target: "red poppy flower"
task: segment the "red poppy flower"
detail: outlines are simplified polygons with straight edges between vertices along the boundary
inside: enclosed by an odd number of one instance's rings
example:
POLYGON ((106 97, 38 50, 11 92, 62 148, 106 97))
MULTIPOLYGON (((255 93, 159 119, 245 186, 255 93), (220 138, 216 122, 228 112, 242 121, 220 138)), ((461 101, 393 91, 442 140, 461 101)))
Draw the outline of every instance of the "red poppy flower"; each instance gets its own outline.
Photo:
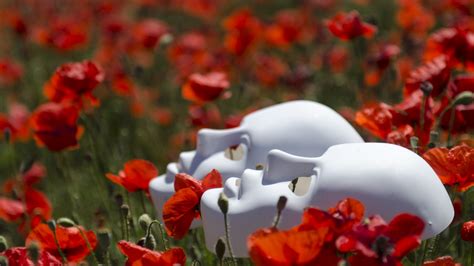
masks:
POLYGON ((461 238, 465 241, 474 242, 474 220, 473 220, 463 223, 461 230, 461 238))
POLYGON ((55 19, 55 20, 49 23, 48 27, 40 27, 36 28, 33 35, 34 40, 39 44, 52 47, 60 51, 69 51, 77 49, 83 47, 87 43, 88 39, 88 33, 85 25, 80 23, 76 20, 55 19))
POLYGON ((192 125, 198 128, 216 128, 220 127, 222 123, 222 119, 221 114, 219 110, 216 106, 212 105, 207 106, 191 105, 188 109, 189 118, 192 125))
POLYGON ((309 40, 312 34, 307 28, 311 28, 311 21, 309 21, 309 16, 302 10, 283 10, 276 14, 274 23, 267 27, 265 31, 265 37, 266 41, 272 45, 282 48, 287 48, 293 43, 302 41, 309 40))
POLYGON ((404 93, 406 96, 420 89, 420 85, 424 82, 430 82, 433 87, 433 89, 430 95, 436 97, 442 93, 447 87, 450 77, 451 69, 448 63, 448 58, 445 56, 439 56, 412 71, 406 81, 404 93))
POLYGON ((30 228, 34 228, 43 221, 51 219, 52 215, 52 206, 49 200, 44 193, 36 189, 29 187, 27 187, 24 192, 24 198, 26 206, 26 210, 29 216, 30 220, 30 228))
POLYGON ((326 228, 320 228, 311 230, 299 231, 295 230, 279 231, 273 227, 268 229, 260 229, 249 236, 248 241, 248 248, 251 259, 257 266, 272 265, 316 265, 315 262, 323 246, 328 229, 326 228))
POLYGON ((348 50, 344 47, 340 46, 335 46, 328 51, 323 55, 324 61, 324 65, 329 67, 330 70, 335 73, 341 73, 345 71, 348 65, 348 64, 350 57, 348 50))
MULTIPOLYGON (((82 234, 86 237, 93 251, 97 245, 97 239, 93 231, 88 231, 81 227, 70 227, 68 228, 57 225, 56 228, 56 235, 59 246, 69 262, 79 262, 85 259, 90 253, 87 243, 82 234)), ((54 237, 53 232, 47 224, 40 224, 30 232, 26 240, 26 244, 27 246, 33 242, 37 242, 40 246, 42 250, 49 253, 61 261, 61 258, 54 237)))
POLYGON ((182 248, 172 248, 164 252, 160 252, 151 250, 129 242, 122 240, 118 242, 117 246, 122 254, 127 256, 126 266, 158 265, 169 266, 180 265, 185 265, 186 260, 186 256, 182 248))
POLYGON ((133 192, 139 190, 148 191, 148 185, 151 180, 152 179, 158 176, 158 171, 154 164, 148 161, 140 159, 136 159, 128 161, 124 165, 124 170, 120 171, 118 175, 115 175, 110 173, 106 174, 106 177, 113 182, 126 188, 128 191, 133 192))
POLYGON ((35 264, 29 257, 27 248, 23 247, 14 247, 3 251, 0 255, 6 257, 8 261, 8 266, 24 266, 28 265, 49 266, 59 266, 63 265, 60 260, 59 260, 46 251, 41 251, 38 260, 35 264))
POLYGON ((426 45, 424 57, 429 60, 441 55, 449 57, 449 63, 455 67, 464 66, 469 69, 471 69, 474 62, 474 33, 459 27, 454 28, 443 28, 431 34, 426 45))
POLYGON ((423 266, 461 266, 461 264, 460 263, 456 263, 452 257, 450 256, 441 256, 443 257, 439 257, 434 260, 428 261, 423 262, 423 266))
POLYGON ((374 54, 370 55, 367 61, 368 70, 366 71, 365 78, 366 84, 373 86, 377 85, 380 81, 384 72, 388 67, 393 58, 400 53, 400 49, 397 45, 389 44, 387 45, 382 45, 374 54))
POLYGON ((191 75, 188 79, 187 83, 182 87, 182 95, 184 99, 191 101, 198 104, 201 104, 215 100, 222 95, 225 90, 229 88, 230 84, 225 73, 221 72, 210 72, 210 73, 203 75, 195 73, 191 75))
POLYGON ((357 112, 355 118, 355 122, 360 126, 367 130, 373 135, 382 139, 385 139, 392 130, 393 124, 393 117, 394 109, 390 106, 386 104, 382 103, 371 103, 367 104, 357 112))
POLYGON ((423 158, 429 163, 443 183, 448 186, 457 185, 457 189, 460 191, 465 191, 474 185, 474 148, 464 145, 459 145, 450 149, 444 148, 434 148, 429 150, 423 154, 423 158))
POLYGON ((23 69, 21 65, 9 59, 3 58, 4 59, 0 59, 0 85, 3 86, 10 86, 16 83, 22 77, 23 73, 23 69))
POLYGON ((98 99, 95 98, 92 93, 95 88, 104 80, 104 74, 100 66, 93 62, 86 60, 87 61, 68 63, 64 64, 57 68, 53 76, 46 84, 44 88, 44 93, 51 101, 61 103, 70 103, 75 104, 79 107, 83 107, 83 101, 86 100, 85 103, 94 105, 98 104, 98 99))
POLYGON ((379 216, 370 217, 366 223, 357 225, 349 232, 339 237, 336 241, 336 245, 341 252, 355 252, 356 254, 348 259, 351 265, 380 265, 376 263, 387 263, 396 265, 404 256, 417 247, 421 242, 420 237, 424 229, 424 222, 416 216, 404 213, 394 217, 391 222, 387 225, 383 219, 379 216))
POLYGON ((289 70, 287 65, 284 61, 277 57, 271 56, 265 56, 263 55, 256 58, 255 69, 255 75, 258 81, 263 85, 269 88, 271 88, 277 85, 288 71, 289 70))
POLYGON ((463 92, 469 91, 470 92, 474 92, 474 75, 459 75, 449 83, 448 88, 446 92, 441 100, 437 106, 435 106, 435 113, 440 119, 440 127, 445 130, 449 130, 451 127, 451 133, 454 134, 462 133, 466 132, 471 129, 474 129, 474 103, 467 105, 459 105, 454 108, 454 120, 450 128, 451 109, 445 112, 446 107, 447 109, 453 99, 458 95, 463 92), (444 112, 443 117, 439 117, 443 113, 444 112))
POLYGON ((24 206, 23 202, 6 198, 1 197, 0 200, 0 219, 5 220, 3 221, 11 222, 16 220, 23 216, 26 210, 25 206, 24 206))
POLYGON ((30 113, 26 106, 18 103, 10 103, 9 106, 8 114, 4 115, 0 113, 0 138, 3 138, 4 133, 7 128, 10 132, 12 141, 17 141, 15 140, 24 141, 30 139, 30 129, 29 125, 30 113))
POLYGON ((82 132, 82 128, 77 125, 77 121, 79 114, 77 108, 56 103, 51 102, 39 106, 34 112, 31 119, 31 127, 33 130, 36 143, 40 146, 45 146, 52 151, 60 151, 69 148, 74 148, 78 146, 78 140, 82 132))
POLYGON ((411 147, 410 138, 416 135, 415 134, 414 129, 409 125, 404 125, 394 130, 387 135, 386 142, 409 148, 411 147))
POLYGON ((434 25, 435 21, 434 17, 430 10, 425 9, 420 2, 422 1, 402 0, 404 1, 398 1, 400 8, 396 15, 397 21, 401 28, 405 31, 416 36, 422 36, 426 34, 430 28, 434 25))
POLYGON ((154 19, 146 19, 136 24, 133 30, 134 38, 134 42, 142 47, 146 49, 151 49, 155 48, 162 37, 169 31, 167 26, 164 22, 154 19))
POLYGON ((244 8, 236 11, 224 20, 224 26, 227 31, 227 36, 225 37, 224 44, 225 48, 231 53, 237 56, 241 56, 245 54, 254 47, 260 38, 262 30, 261 22, 257 18, 253 16, 252 12, 248 9, 244 8))
POLYGON ((358 37, 363 36, 366 38, 371 38, 376 32, 378 28, 373 25, 369 24, 362 21, 358 12, 354 10, 348 13, 339 13, 330 20, 326 20, 326 25, 330 32, 334 35, 342 40, 351 40, 358 37))
POLYGON ((163 211, 163 220, 165 224, 168 235, 176 239, 181 239, 186 235, 192 222, 196 218, 200 218, 200 209, 199 211, 201 197, 206 190, 222 187, 222 177, 218 171, 214 169, 201 180, 195 180, 192 176, 182 173, 176 175, 174 184, 175 194, 164 204, 163 211))

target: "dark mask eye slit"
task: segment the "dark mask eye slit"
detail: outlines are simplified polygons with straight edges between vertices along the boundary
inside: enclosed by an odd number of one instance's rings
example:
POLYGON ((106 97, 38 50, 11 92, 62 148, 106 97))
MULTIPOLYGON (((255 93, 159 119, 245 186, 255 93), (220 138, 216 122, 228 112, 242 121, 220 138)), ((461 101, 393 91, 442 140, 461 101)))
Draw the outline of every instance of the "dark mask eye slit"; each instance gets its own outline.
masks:
POLYGON ((230 160, 237 161, 242 160, 245 152, 242 144, 237 145, 231 146, 225 149, 224 154, 225 157, 230 160))
POLYGON ((304 196, 309 190, 309 189, 311 182, 311 177, 298 177, 289 182, 288 187, 292 193, 293 193, 298 196, 304 196))

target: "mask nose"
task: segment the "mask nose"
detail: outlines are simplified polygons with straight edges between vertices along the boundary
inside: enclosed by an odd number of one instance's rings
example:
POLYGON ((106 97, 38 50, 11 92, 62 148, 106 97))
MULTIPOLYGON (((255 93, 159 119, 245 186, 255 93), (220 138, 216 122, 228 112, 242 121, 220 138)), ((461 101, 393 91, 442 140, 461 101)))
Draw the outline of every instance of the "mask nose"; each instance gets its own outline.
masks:
POLYGON ((181 172, 190 173, 190 171, 191 165, 196 153, 196 151, 188 151, 186 152, 182 152, 179 157, 179 162, 180 170, 181 172))
POLYGON ((229 198, 237 198, 238 196, 240 184, 241 181, 240 178, 234 177, 227 179, 224 185, 223 191, 225 195, 229 198))
POLYGON ((319 163, 319 158, 310 158, 297 156, 275 149, 270 151, 267 157, 267 166, 264 171, 263 182, 264 185, 280 182, 286 181, 290 181, 296 177, 305 176, 310 176, 315 173, 315 169, 319 163))
POLYGON ((243 198, 245 194, 249 194, 252 190, 257 189, 262 186, 262 183, 263 171, 261 170, 246 169, 243 173, 241 178, 239 190, 239 198, 243 198))

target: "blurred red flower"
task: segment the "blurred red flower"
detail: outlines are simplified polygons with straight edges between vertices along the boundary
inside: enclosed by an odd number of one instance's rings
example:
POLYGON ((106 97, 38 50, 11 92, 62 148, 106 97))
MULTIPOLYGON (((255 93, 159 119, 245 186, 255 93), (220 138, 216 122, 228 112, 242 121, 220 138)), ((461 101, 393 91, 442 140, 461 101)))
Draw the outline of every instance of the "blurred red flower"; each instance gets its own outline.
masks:
POLYGON ((399 0, 398 3, 400 7, 396 15, 397 22, 404 31, 413 35, 416 37, 423 36, 434 26, 435 20, 431 10, 423 8, 422 1, 416 0, 399 0))
POLYGON ((69 19, 56 19, 49 23, 47 27, 38 27, 34 30, 33 37, 34 41, 42 45, 49 46, 54 48, 60 51, 69 51, 77 49, 83 47, 87 42, 89 38, 88 30, 86 25, 79 22, 75 20, 69 19))
POLYGON ((464 223, 463 224, 461 228, 461 238, 465 241, 473 242, 474 244, 474 220, 469 221, 464 223))
POLYGON ((22 65, 7 58, 4 58, 0 59, 0 86, 11 86, 17 82, 22 78, 23 74, 23 69, 22 65))
POLYGON ((465 191, 474 185, 474 148, 464 145, 459 145, 450 149, 444 148, 434 148, 429 150, 423 154, 423 158, 428 162, 435 171, 443 184, 450 186, 456 185, 459 191, 465 191))
POLYGON ((172 248, 164 252, 154 251, 126 241, 120 240, 117 245, 121 253, 128 257, 125 265, 130 266, 153 265, 171 266, 178 265, 185 265, 186 260, 186 256, 182 248, 172 248))
POLYGON ((253 16, 251 9, 244 8, 236 11, 226 18, 223 23, 226 30, 227 34, 224 40, 224 45, 227 50, 231 53, 237 56, 242 56, 245 54, 255 46, 261 37, 263 29, 261 23, 257 17, 253 16))
POLYGON ((33 113, 31 120, 31 127, 33 131, 36 142, 39 146, 45 146, 52 151, 60 151, 69 148, 74 148, 78 146, 78 140, 82 133, 83 129, 77 125, 77 120, 79 116, 78 109, 72 106, 68 106, 52 102, 39 106, 33 113))
POLYGON ((366 38, 370 38, 377 32, 377 27, 368 23, 362 21, 358 12, 354 10, 348 13, 341 12, 339 13, 331 19, 326 21, 326 25, 330 32, 335 36, 342 40, 351 40, 358 37, 362 36, 366 38))
POLYGON ((51 101, 61 103, 69 103, 77 105, 77 107, 82 108, 85 100, 85 103, 93 105, 97 105, 99 103, 92 93, 95 88, 104 80, 104 73, 100 66, 92 61, 87 60, 82 62, 73 62, 64 64, 57 68, 54 74, 44 87, 44 93, 51 101))
POLYGON ((200 212, 199 210, 201 197, 206 190, 222 187, 222 176, 218 171, 214 169, 201 180, 197 180, 188 174, 180 173, 176 175, 174 185, 175 193, 165 204, 163 208, 163 220, 165 224, 167 233, 175 239, 181 239, 186 235, 192 222, 196 218, 200 219, 200 212))
POLYGON ((29 252, 26 247, 14 247, 6 250, 0 254, 0 256, 3 256, 7 258, 9 266, 28 266, 32 265, 43 266, 59 266, 63 265, 60 260, 59 260, 49 253, 44 250, 39 253, 39 257, 37 262, 35 263, 30 259, 29 252))
POLYGON ((416 216, 404 213, 394 217, 391 222, 387 225, 381 217, 376 215, 369 218, 367 222, 362 224, 357 225, 349 232, 339 237, 336 241, 336 245, 341 252, 355 252, 355 255, 350 257, 349 261, 351 265, 388 265, 401 265, 400 262, 403 257, 418 246, 421 241, 420 237, 424 229, 424 222, 416 216))
POLYGON ((449 57, 449 62, 452 66, 457 67, 463 66, 471 71, 474 66, 474 33, 466 29, 459 27, 453 28, 443 28, 431 34, 427 41, 426 47, 424 53, 424 57, 429 60, 433 59, 441 55, 449 57))
POLYGON ((272 56, 261 55, 256 57, 255 68, 254 72, 257 79, 261 84, 269 88, 272 88, 278 85, 278 84, 289 70, 288 65, 282 60, 278 57, 272 56))
POLYGON ((28 140, 31 136, 30 131, 30 126, 29 121, 30 117, 30 113, 26 106, 22 104, 18 103, 10 103, 9 106, 8 114, 0 114, 0 138, 4 138, 3 137, 7 128, 10 132, 10 137, 13 142, 17 140, 22 141, 28 140))
POLYGON ((142 48, 147 49, 151 49, 155 48, 162 37, 169 31, 168 26, 164 22, 154 19, 146 19, 134 25, 133 32, 133 41, 134 41, 132 45, 137 45, 142 48))
MULTIPOLYGON (((89 243, 93 251, 97 245, 97 239, 94 232, 86 230, 80 226, 76 227, 63 227, 59 225, 56 225, 56 236, 59 247, 67 258, 68 262, 79 262, 85 259, 90 253, 86 240, 83 236, 84 235, 89 243)), ((49 253, 61 261, 61 258, 56 243, 53 232, 47 224, 40 224, 30 232, 26 240, 26 244, 27 246, 36 241, 40 246, 41 250, 49 253)))
POLYGON ((23 216, 26 210, 26 209, 22 201, 9 199, 8 198, 0 197, 0 219, 1 219, 7 222, 11 222, 16 220, 23 216))
POLYGON ((216 100, 216 99, 222 95, 224 91, 228 89, 230 85, 226 74, 222 72, 210 72, 210 73, 203 75, 197 73, 193 74, 189 77, 187 82, 183 85, 182 90, 182 95, 184 99, 191 101, 198 104, 201 104, 216 100))
POLYGON ((275 17, 274 22, 265 29, 265 38, 268 43, 275 46, 282 48, 288 48, 291 44, 302 41, 310 40, 315 30, 313 30, 314 26, 311 22, 308 15, 304 10, 298 10, 286 9, 288 10, 283 10, 277 13, 275 17))
POLYGON ((128 161, 124 165, 124 170, 120 171, 118 175, 115 175, 110 173, 106 174, 106 177, 113 182, 125 188, 130 192, 141 190, 148 192, 148 185, 151 180, 152 179, 158 176, 158 171, 154 164, 148 161, 140 159, 136 159, 128 161))
POLYGON ((423 266, 461 266, 461 264, 460 263, 456 263, 452 257, 450 256, 441 256, 443 257, 439 257, 434 260, 428 261, 423 262, 423 266))

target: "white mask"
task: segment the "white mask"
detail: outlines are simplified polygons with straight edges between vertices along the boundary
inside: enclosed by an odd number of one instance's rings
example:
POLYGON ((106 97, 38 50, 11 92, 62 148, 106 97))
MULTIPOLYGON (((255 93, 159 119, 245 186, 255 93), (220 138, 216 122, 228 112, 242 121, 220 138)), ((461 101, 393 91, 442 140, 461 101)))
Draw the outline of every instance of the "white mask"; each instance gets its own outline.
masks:
POLYGON ((239 177, 245 169, 255 168, 257 164, 263 164, 269 151, 273 149, 279 149, 300 156, 320 156, 331 146, 343 143, 359 143, 364 141, 348 122, 332 109, 321 104, 309 101, 292 101, 262 109, 246 116, 239 127, 222 130, 203 129, 198 132, 197 145, 196 151, 184 152, 180 154, 178 163, 168 163, 166 174, 153 179, 150 183, 150 191, 153 202, 160 218, 164 204, 174 193, 174 178, 177 173, 184 172, 200 180, 213 169, 217 169, 225 179, 232 177, 239 177), (240 158, 232 160, 225 155, 225 150, 234 145, 239 145, 240 158))
POLYGON ((454 214, 453 206, 443 185, 431 167, 420 156, 405 148, 391 144, 379 143, 355 143, 337 145, 330 148, 320 157, 313 158, 296 156, 277 150, 272 150, 267 156, 267 165, 264 170, 245 170, 240 178, 229 178, 223 188, 207 190, 201 199, 201 212, 207 247, 212 251, 219 237, 224 236, 223 216, 217 204, 219 195, 223 190, 229 199, 228 222, 230 227, 230 236, 234 254, 239 257, 248 257, 246 242, 248 235, 262 227, 270 227, 276 214, 276 205, 280 196, 287 196, 287 204, 282 213, 279 229, 288 229, 300 223, 304 209, 309 206, 314 206, 324 210, 335 206, 339 201, 349 197, 360 200, 365 206, 365 216, 379 214, 386 220, 390 220, 398 214, 404 212, 416 215, 426 222, 422 238, 429 238, 443 231, 452 221, 454 214), (299 180, 296 186, 296 194, 289 187, 292 180, 299 177, 306 177, 299 180))

